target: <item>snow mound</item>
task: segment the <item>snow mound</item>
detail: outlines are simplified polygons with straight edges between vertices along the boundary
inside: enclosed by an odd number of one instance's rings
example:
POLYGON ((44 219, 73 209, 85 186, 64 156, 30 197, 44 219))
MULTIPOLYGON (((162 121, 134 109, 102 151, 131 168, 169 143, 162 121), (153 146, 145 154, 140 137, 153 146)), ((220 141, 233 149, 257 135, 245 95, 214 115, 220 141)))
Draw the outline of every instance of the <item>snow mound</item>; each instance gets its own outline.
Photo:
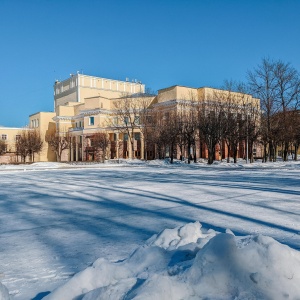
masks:
POLYGON ((11 299, 8 292, 7 288, 0 282, 0 300, 9 300, 11 299))
POLYGON ((48 300, 65 300, 79 298, 84 300, 111 299, 234 299, 299 299, 300 291, 300 252, 278 242, 272 238, 260 235, 236 237, 228 228, 224 234, 211 230, 205 231, 199 222, 195 222, 173 229, 167 229, 149 239, 144 245, 140 247, 126 260, 117 262, 110 262, 104 259, 99 259, 90 267, 77 274, 73 278, 44 298, 48 300))

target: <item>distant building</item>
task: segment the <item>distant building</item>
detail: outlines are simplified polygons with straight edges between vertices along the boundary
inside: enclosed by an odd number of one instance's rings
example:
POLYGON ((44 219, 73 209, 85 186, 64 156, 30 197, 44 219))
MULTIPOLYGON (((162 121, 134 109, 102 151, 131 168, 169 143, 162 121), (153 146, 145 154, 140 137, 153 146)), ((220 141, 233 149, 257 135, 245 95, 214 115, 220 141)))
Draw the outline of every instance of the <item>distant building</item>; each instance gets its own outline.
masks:
POLYGON ((4 143, 5 143, 6 148, 3 155, 0 155, 0 163, 13 163, 18 162, 19 158, 16 155, 16 153, 15 144, 20 135, 22 130, 24 130, 24 128, 3 127, 0 127, 0 140, 4 143))
MULTIPOLYGON (((43 147, 41 152, 35 155, 35 161, 56 161, 56 155, 46 141, 47 135, 51 132, 55 132, 60 136, 68 136, 70 147, 62 152, 61 161, 87 161, 96 159, 95 137, 97 133, 105 133, 110 142, 105 155, 105 159, 128 158, 152 159, 158 157, 158 148, 151 142, 145 150, 144 140, 143 125, 139 115, 135 115, 136 122, 132 131, 128 132, 122 130, 122 126, 129 121, 128 117, 116 115, 117 108, 116 103, 125 103, 125 98, 137 103, 148 103, 144 109, 154 112, 161 112, 162 116, 172 111, 178 111, 183 103, 191 105, 196 102, 215 102, 217 96, 225 100, 230 92, 206 87, 194 88, 176 85, 158 91, 158 95, 150 95, 145 92, 145 85, 136 80, 116 80, 79 74, 70 74, 70 78, 62 81, 54 81, 54 112, 38 112, 29 116, 29 129, 37 129, 43 139, 43 147)), ((0 160, 8 162, 19 160, 13 154, 15 150, 14 145, 18 135, 22 128, 0 128, 0 138, 7 139, 7 155, 0 157, 0 160)), ((238 101, 246 101, 248 106, 259 106, 259 100, 244 94, 231 92, 238 101)), ((197 157, 207 157, 207 149, 197 144, 194 149, 197 157)), ((225 146, 216 149, 216 160, 228 154, 225 146)), ((245 157, 246 142, 239 145, 238 157, 245 157)), ((188 155, 191 150, 185 147, 183 155, 188 155)), ((261 156, 258 147, 253 155, 261 156)), ((128 108, 130 114, 134 114, 133 107, 128 108)), ((175 151, 177 158, 179 158, 179 151, 175 151)))
POLYGON ((54 123, 53 118, 57 115, 53 112, 39 112, 29 116, 29 128, 32 129, 37 130, 42 140, 43 144, 42 150, 37 154, 35 154, 35 161, 55 161, 55 154, 50 148, 47 142, 46 141, 45 137, 49 131, 55 130, 56 126, 55 121, 54 123))

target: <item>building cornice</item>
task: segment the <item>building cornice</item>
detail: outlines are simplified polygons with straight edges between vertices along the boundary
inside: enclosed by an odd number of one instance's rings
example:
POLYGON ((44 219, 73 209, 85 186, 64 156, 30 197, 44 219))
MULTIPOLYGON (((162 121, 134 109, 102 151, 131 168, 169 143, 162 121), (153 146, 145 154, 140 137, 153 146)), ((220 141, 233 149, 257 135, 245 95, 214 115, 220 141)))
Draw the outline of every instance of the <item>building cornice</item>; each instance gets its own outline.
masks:
POLYGON ((70 121, 74 118, 71 116, 56 116, 52 118, 54 121, 70 121))

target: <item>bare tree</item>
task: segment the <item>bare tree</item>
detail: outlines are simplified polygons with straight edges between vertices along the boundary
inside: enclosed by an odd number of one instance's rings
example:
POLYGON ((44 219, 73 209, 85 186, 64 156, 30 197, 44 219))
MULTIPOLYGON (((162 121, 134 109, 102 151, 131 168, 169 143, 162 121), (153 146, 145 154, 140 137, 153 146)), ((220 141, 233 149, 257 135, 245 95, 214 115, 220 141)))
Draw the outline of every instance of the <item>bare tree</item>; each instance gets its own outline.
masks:
POLYGON ((2 154, 6 153, 7 145, 5 141, 4 140, 0 140, 0 155, 4 155, 2 154))
POLYGON ((19 133, 19 137, 16 141, 16 153, 22 157, 23 162, 27 161, 26 160, 26 157, 29 156, 31 161, 34 161, 34 155, 35 153, 39 153, 42 149, 43 143, 40 135, 38 131, 36 130, 32 130, 24 129, 19 133))
POLYGON ((46 133, 45 139, 47 143, 48 143, 50 147, 54 152, 56 154, 56 158, 59 163, 61 160, 62 155, 63 151, 69 149, 71 145, 71 138, 68 132, 62 133, 60 133, 54 130, 51 130, 46 133))
POLYGON ((240 108, 240 103, 238 98, 237 100, 237 94, 233 91, 236 87, 236 83, 232 81, 225 81, 224 90, 216 90, 214 93, 214 98, 219 105, 220 112, 219 117, 219 122, 220 130, 219 132, 220 146, 224 140, 228 150, 227 160, 228 164, 230 160, 230 155, 233 154, 234 161, 235 163, 237 159, 237 155, 238 147, 240 140, 241 119, 240 108))
POLYGON ((31 161, 35 162, 34 161, 34 154, 37 153, 41 152, 43 146, 43 142, 39 132, 35 129, 36 130, 31 130, 27 131, 28 145, 28 150, 29 154, 31 157, 31 161))
POLYGON ((142 141, 144 145, 144 159, 147 160, 148 158, 147 156, 148 150, 151 146, 151 141, 150 136, 153 126, 153 120, 151 112, 151 104, 153 100, 154 95, 152 94, 148 94, 144 95, 141 95, 138 100, 137 107, 135 110, 138 117, 139 124, 139 129, 142 135, 142 141))
POLYGON ((299 109, 298 102, 300 91, 300 81, 298 73, 289 63, 285 63, 281 61, 276 61, 274 72, 276 84, 276 100, 278 108, 277 113, 281 117, 280 126, 282 134, 283 160, 286 161, 289 148, 293 141, 293 126, 290 121, 291 121, 291 111, 299 109))
POLYGON ((283 160, 287 160, 287 154, 290 146, 293 142, 293 125, 291 128, 290 119, 291 111, 299 109, 300 89, 300 83, 299 74, 296 69, 292 67, 289 63, 285 63, 279 60, 275 61, 268 58, 264 58, 259 66, 252 72, 248 72, 249 85, 253 94, 257 97, 261 99, 262 112, 263 112, 261 120, 261 136, 264 147, 264 160, 266 160, 268 155, 269 160, 276 160, 276 149, 279 143, 282 144, 283 160))
MULTIPOLYGON (((228 155, 232 149, 234 160, 235 163, 237 160, 237 154, 240 150, 240 155, 245 157, 247 162, 250 156, 250 162, 253 162, 253 147, 258 138, 260 121, 260 113, 259 100, 254 98, 248 93, 246 85, 242 83, 230 82, 226 81, 225 86, 226 92, 224 93, 226 98, 223 107, 226 111, 225 116, 225 139, 229 148, 228 155)), ((229 155, 227 160, 229 163, 229 155)))
POLYGON ((266 161, 268 156, 270 160, 274 160, 275 155, 274 150, 274 146, 271 133, 272 123, 272 116, 277 112, 278 108, 276 101, 276 89, 275 62, 268 58, 263 58, 261 64, 256 67, 253 72, 248 72, 248 81, 250 90, 253 95, 261 100, 262 118, 261 127, 262 125, 261 132, 263 133, 261 137, 264 145, 264 161, 266 161), (268 152, 266 151, 268 146, 268 152))
POLYGON ((173 163, 175 150, 176 150, 178 142, 178 137, 180 129, 180 125, 178 117, 176 110, 172 110, 164 114, 163 118, 161 118, 160 125, 159 124, 160 130, 160 135, 161 143, 164 144, 168 151, 170 159, 170 162, 173 163))
POLYGON ((124 95, 121 99, 117 99, 113 102, 114 108, 111 118, 111 122, 110 126, 114 128, 117 131, 123 133, 126 137, 130 144, 129 158, 135 158, 134 142, 135 138, 134 134, 137 129, 140 129, 140 106, 139 97, 134 97, 130 95, 124 95))
POLYGON ((294 146, 294 150, 295 154, 294 159, 296 162, 298 159, 298 152, 300 145, 300 113, 299 111, 295 111, 294 113, 293 111, 293 117, 294 129, 293 133, 295 134, 293 136, 294 140, 293 144, 294 146))
POLYGON ((183 141, 183 144, 187 146, 187 151, 188 163, 190 164, 191 160, 194 159, 194 162, 196 162, 196 142, 198 118, 197 117, 197 108, 198 102, 193 98, 188 100, 184 100, 180 101, 179 106, 180 126, 179 131, 182 136, 181 141, 183 141))
POLYGON ((25 130, 23 130, 17 135, 19 136, 17 140, 16 139, 15 147, 17 156, 21 156, 21 161, 25 163, 26 162, 26 158, 28 155, 29 154, 28 149, 28 143, 27 136, 25 130))
POLYGON ((212 164, 215 159, 216 146, 220 141, 220 132, 221 128, 220 123, 220 114, 222 113, 222 109, 221 105, 219 101, 211 100, 213 101, 199 101, 198 114, 198 124, 200 139, 203 139, 207 147, 208 151, 208 164, 212 164))
POLYGON ((97 132, 96 132, 90 137, 91 141, 91 146, 94 147, 95 152, 96 156, 96 159, 101 161, 104 162, 107 155, 108 148, 110 144, 110 142, 108 134, 105 132, 99 131, 97 132))

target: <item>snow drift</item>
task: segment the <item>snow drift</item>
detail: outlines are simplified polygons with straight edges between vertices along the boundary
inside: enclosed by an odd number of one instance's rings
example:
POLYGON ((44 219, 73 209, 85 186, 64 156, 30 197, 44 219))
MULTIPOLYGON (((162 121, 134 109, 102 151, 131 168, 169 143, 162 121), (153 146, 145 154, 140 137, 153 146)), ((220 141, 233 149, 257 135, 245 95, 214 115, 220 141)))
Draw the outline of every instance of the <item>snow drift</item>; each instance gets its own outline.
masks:
POLYGON ((110 299, 226 299, 299 299, 300 291, 300 253, 278 242, 272 238, 260 235, 250 236, 235 236, 229 229, 224 233, 220 233, 213 230, 204 230, 199 222, 195 222, 173 229, 167 229, 149 239, 144 245, 140 247, 126 260, 115 262, 111 262, 100 258, 90 267, 77 274, 73 278, 43 299, 50 300, 60 300, 74 299, 78 297, 85 300, 110 299))
POLYGON ((10 299, 9 293, 6 287, 0 282, 0 300, 10 300, 11 298, 10 299))

